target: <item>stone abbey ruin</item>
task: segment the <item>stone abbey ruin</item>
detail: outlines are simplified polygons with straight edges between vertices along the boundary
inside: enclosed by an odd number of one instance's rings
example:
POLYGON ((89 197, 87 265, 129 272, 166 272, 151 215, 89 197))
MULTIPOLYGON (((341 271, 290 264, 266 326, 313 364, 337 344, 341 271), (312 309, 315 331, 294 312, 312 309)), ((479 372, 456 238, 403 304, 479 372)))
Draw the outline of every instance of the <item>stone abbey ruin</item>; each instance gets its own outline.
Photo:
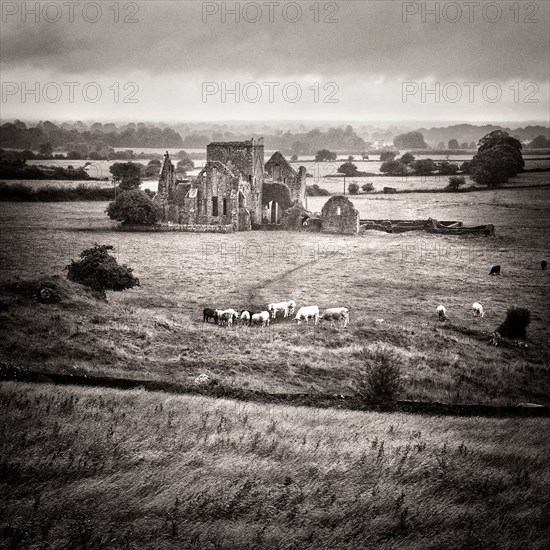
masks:
POLYGON ((279 152, 274 153, 268 162, 264 163, 264 143, 253 140, 240 142, 213 142, 208 145, 206 163, 196 178, 190 182, 177 182, 175 174, 175 168, 167 152, 161 168, 157 194, 155 198, 162 208, 163 222, 177 225, 182 230, 230 232, 251 230, 268 225, 280 225, 287 210, 294 207, 305 211, 306 191, 306 168, 301 166, 296 172, 279 152))
POLYGON ((167 151, 161 166, 157 193, 154 199, 162 209, 162 223, 153 229, 169 231, 210 232, 228 233, 236 231, 265 230, 296 230, 355 235, 364 233, 369 230, 379 230, 392 233, 417 230, 446 234, 473 234, 494 236, 494 226, 464 227, 462 222, 439 222, 435 220, 376 220, 362 219, 349 198, 345 196, 332 196, 327 200, 320 214, 315 214, 307 210, 306 183, 307 172, 304 166, 294 169, 280 152, 275 152, 265 164, 263 139, 246 141, 234 142, 212 142, 207 147, 206 163, 197 176, 193 180, 178 181, 173 163, 167 151))

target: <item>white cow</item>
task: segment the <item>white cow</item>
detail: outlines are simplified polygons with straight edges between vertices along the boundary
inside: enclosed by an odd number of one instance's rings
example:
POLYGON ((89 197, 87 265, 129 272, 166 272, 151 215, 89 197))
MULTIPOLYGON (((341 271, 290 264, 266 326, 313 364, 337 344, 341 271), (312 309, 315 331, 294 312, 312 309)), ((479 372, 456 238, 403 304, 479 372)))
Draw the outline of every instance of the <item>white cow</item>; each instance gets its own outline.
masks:
POLYGON ((270 320, 270 316, 268 312, 267 311, 263 311, 259 313, 257 313, 252 315, 251 320, 251 324, 259 324, 263 327, 265 327, 269 326, 270 320))
POLYGON ((285 318, 290 314, 292 314, 296 305, 295 300, 288 300, 290 301, 275 303, 271 303, 267 305, 267 310, 271 315, 272 318, 276 318, 277 312, 282 311, 285 318))
POLYGON ((228 309, 220 312, 218 317, 220 325, 232 326, 233 323, 237 321, 238 317, 238 312, 233 309, 228 309))
POLYGON ((443 305, 439 305, 436 310, 437 313, 439 317, 439 320, 442 321, 446 320, 446 309, 443 305))
POLYGON ((472 304, 473 313, 474 317, 481 316, 479 317, 484 317, 484 312, 483 307, 480 303, 476 302, 472 304))
POLYGON ((325 309, 322 315, 320 316, 323 320, 330 321, 330 322, 343 320, 344 322, 343 327, 345 328, 349 322, 349 312, 348 308, 342 307, 335 308, 331 308, 325 309))
POLYGON ((299 309, 294 319, 299 325, 303 319, 305 320, 307 325, 310 318, 314 320, 315 326, 319 320, 319 310, 318 306, 304 306, 299 309))

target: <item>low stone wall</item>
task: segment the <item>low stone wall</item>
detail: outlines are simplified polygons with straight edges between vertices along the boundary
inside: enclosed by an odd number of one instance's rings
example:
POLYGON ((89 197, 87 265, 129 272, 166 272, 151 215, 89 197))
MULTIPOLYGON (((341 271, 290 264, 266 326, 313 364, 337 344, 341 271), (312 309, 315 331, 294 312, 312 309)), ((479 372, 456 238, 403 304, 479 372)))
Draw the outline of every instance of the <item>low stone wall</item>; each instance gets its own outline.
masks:
POLYGON ((495 229, 493 224, 490 224, 472 227, 446 227, 438 224, 436 220, 431 220, 431 224, 427 229, 428 232, 437 234, 460 235, 472 234, 486 236, 495 237, 495 229))
POLYGON ((181 224, 160 224, 149 226, 126 225, 122 224, 116 227, 117 231, 134 232, 182 232, 205 233, 230 233, 234 231, 233 225, 219 225, 197 224, 191 224, 187 225, 181 224))

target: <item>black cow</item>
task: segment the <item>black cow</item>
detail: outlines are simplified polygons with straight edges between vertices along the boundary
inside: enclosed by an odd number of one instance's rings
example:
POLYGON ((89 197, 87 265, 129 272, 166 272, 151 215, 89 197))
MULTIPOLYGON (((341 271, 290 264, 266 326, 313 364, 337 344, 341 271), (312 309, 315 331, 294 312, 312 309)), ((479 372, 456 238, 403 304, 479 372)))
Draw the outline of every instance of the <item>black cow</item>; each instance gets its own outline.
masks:
POLYGON ((500 265, 496 265, 491 268, 490 275, 500 275, 501 271, 501 267, 500 265))
POLYGON ((542 261, 541 262, 541 269, 543 270, 547 270, 547 262, 548 261, 544 260, 542 261))
POLYGON ((210 308, 204 308, 203 313, 203 322, 208 322, 209 319, 213 319, 216 324, 218 324, 218 315, 217 310, 210 308))

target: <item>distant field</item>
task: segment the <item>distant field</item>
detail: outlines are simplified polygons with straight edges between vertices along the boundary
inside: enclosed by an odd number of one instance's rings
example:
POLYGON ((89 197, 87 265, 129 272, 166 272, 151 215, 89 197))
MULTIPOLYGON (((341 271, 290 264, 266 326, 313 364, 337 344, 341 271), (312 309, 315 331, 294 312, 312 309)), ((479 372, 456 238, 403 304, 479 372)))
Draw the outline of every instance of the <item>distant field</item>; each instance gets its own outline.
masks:
POLYGON ((550 482, 549 419, 506 419, 431 417, 412 415, 366 413, 246 404, 222 400, 131 391, 1 383, 0 410, 3 419, 0 443, 0 470, 5 489, 0 500, 0 547, 13 548, 157 549, 161 548, 239 550, 262 548, 286 550, 424 549, 478 548, 546 550, 550 536, 548 490, 550 482))
MULTIPOLYGON (((363 177, 355 178, 307 177, 307 185, 317 184, 332 194, 339 194, 348 193, 347 188, 350 182, 355 181, 361 186, 368 182, 373 183, 375 192, 381 193, 384 187, 395 187, 398 191, 431 190, 441 190, 448 186, 448 176, 435 176, 426 177, 415 176, 399 177, 363 177)), ((59 187, 75 187, 79 185, 107 187, 113 184, 109 181, 33 180, 2 180, 9 185, 22 184, 32 187, 54 186, 59 187)), ((550 171, 541 173, 525 173, 509 180, 506 186, 545 185, 550 184, 550 171)), ((141 189, 148 189, 156 192, 158 188, 158 181, 154 179, 142 181, 141 189)), ((319 200, 326 201, 326 197, 310 197, 307 201, 313 201, 312 204, 317 205, 319 200)), ((465 176, 467 186, 476 185, 469 176, 465 176)), ((198 170, 189 173, 190 177, 198 170)), ((485 190, 485 187, 480 186, 480 190, 485 190)), ((90 176, 95 175, 90 170, 90 176)))
MULTIPOLYGON (((304 164, 311 175, 307 184, 316 183, 328 189, 335 184, 339 191, 343 183, 339 184, 332 181, 331 176, 337 173, 339 166, 346 161, 347 157, 331 162, 316 163, 313 156, 299 157, 299 161, 291 164, 297 169, 300 165, 300 161, 304 164)), ((55 165, 63 167, 72 166, 76 168, 83 166, 87 163, 91 163, 87 171, 93 178, 112 178, 108 168, 115 162, 125 162, 118 160, 106 161, 86 160, 29 160, 28 165, 55 165)), ((370 161, 353 160, 359 171, 379 174, 382 163, 378 158, 372 157, 370 161)), ((531 156, 524 154, 526 169, 541 168, 550 169, 550 160, 546 156, 542 159, 538 156, 531 156)), ((195 170, 187 172, 188 176, 197 175, 206 160, 206 150, 202 150, 203 157, 195 160, 195 170)), ((455 156, 450 160, 459 164, 472 158, 474 154, 455 156)), ((418 155, 417 158, 431 158, 437 162, 445 160, 447 155, 418 155)), ((448 178, 441 176, 439 182, 432 181, 436 178, 427 178, 428 184, 421 187, 430 188, 430 181, 441 187, 440 183, 447 184, 448 178)), ((426 180, 426 178, 413 177, 408 179, 411 185, 415 185, 426 180)), ((150 160, 135 160, 131 161, 147 165, 150 160)), ((376 178, 375 186, 384 186, 376 178)), ((146 150, 147 149, 135 149, 135 154, 146 150)), ((270 156, 271 152, 266 152, 266 161, 270 156)), ((363 178, 345 178, 349 181, 363 178)), ((400 181, 403 178, 392 178, 400 181)), ((175 154, 177 150, 171 151, 175 154)), ((159 153, 159 149, 154 151, 159 153)), ((161 150, 160 154, 165 153, 161 150)))
POLYGON ((550 189, 530 189, 458 194, 418 194, 353 198, 365 218, 427 218, 496 224, 497 239, 469 238, 412 233, 393 235, 377 232, 355 237, 303 233, 257 232, 223 235, 113 232, 113 224, 104 214, 105 203, 1 203, 1 260, 3 279, 48 277, 59 273, 84 248, 96 242, 115 244, 118 259, 134 268, 143 285, 138 289, 110 295, 108 304, 75 296, 59 307, 23 302, 18 305, 14 293, 4 289, 1 299, 9 305, 0 315, 5 330, 0 335, 0 353, 6 360, 50 371, 77 372, 187 382, 204 371, 228 384, 271 391, 306 391, 312 389, 349 393, 362 366, 361 348, 382 346, 400 356, 406 379, 404 398, 453 402, 514 403, 529 401, 550 404, 550 346, 549 271, 540 271, 540 260, 549 258, 550 189), (299 305, 351 306, 351 324, 346 330, 321 324, 318 328, 296 326, 289 320, 275 322, 269 330, 240 327, 229 330, 201 322, 202 307, 264 308, 267 302, 293 298, 299 305), (486 338, 503 321, 507 307, 516 304, 530 308, 532 318, 527 350, 489 347, 486 338), (484 319, 472 319, 472 302, 481 300, 487 312, 484 319), (436 321, 435 307, 445 303, 450 319, 445 325, 436 321), (487 276, 493 264, 502 264, 502 277, 487 276))

